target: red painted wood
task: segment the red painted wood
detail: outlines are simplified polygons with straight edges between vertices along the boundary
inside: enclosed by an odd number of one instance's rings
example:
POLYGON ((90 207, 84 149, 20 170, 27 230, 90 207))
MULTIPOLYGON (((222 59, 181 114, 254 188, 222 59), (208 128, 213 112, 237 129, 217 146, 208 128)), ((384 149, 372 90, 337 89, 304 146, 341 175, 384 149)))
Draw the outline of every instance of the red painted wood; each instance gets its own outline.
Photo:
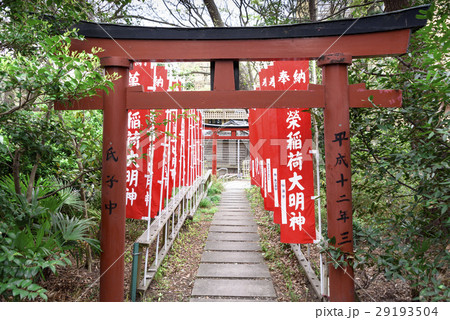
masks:
POLYGON ((402 106, 402 90, 365 90, 365 84, 355 84, 353 85, 349 85, 349 104, 351 108, 370 108, 374 106, 374 104, 380 107, 389 108, 398 108, 402 106), (368 100, 371 95, 373 104, 368 100))
POLYGON ((289 107, 304 108, 322 107, 324 104, 323 95, 323 91, 230 91, 202 91, 160 92, 141 92, 133 87, 128 89, 127 106, 128 109, 144 109, 153 108, 158 109, 167 108, 172 109, 177 108, 186 109, 190 108, 203 109, 228 109, 247 108, 251 107, 256 108, 285 108, 289 107))
POLYGON ((238 128, 220 127, 222 128, 214 127, 208 127, 208 123, 204 125, 205 130, 209 130, 212 131, 212 135, 202 137, 204 138, 202 139, 209 140, 215 140, 213 139, 220 140, 247 140, 249 139, 249 135, 244 136, 240 135, 238 137, 237 132, 240 131, 249 131, 249 128, 238 128), (231 132, 231 136, 221 136, 217 134, 222 131, 229 131, 231 132))
POLYGON ((212 139, 213 137, 212 154, 212 175, 217 175, 217 140, 216 138, 217 136, 214 132, 212 139))
POLYGON ((73 40, 71 50, 90 52, 92 47, 101 47, 105 51, 97 53, 99 57, 115 56, 121 56, 138 61, 191 61, 228 60, 265 60, 269 61, 289 59, 293 60, 300 59, 315 59, 330 52, 339 52, 350 54, 355 58, 402 54, 406 52, 409 42, 410 29, 382 32, 366 34, 325 37, 319 37, 288 39, 240 40, 230 40, 224 41, 216 40, 119 40, 88 38, 84 41, 73 40))
POLYGON ((214 80, 214 91, 231 91, 235 89, 234 71, 233 60, 226 60, 224 61, 215 61, 214 80))
POLYGON ((125 244, 126 188, 126 167, 127 111, 123 107, 125 103, 129 69, 123 66, 109 66, 104 64, 106 71, 110 73, 116 72, 122 77, 114 82, 114 88, 109 94, 104 96, 104 102, 105 108, 104 112, 103 135, 102 194, 101 233, 101 247, 102 251, 100 262, 100 301, 121 302, 124 297, 124 258, 125 244))
MULTIPOLYGON (((352 204, 350 149, 349 96, 347 66, 351 60, 347 58, 341 61, 326 59, 325 63, 318 63, 322 67, 325 92, 324 126, 326 182, 328 237, 335 239, 335 246, 340 248, 345 254, 353 255, 352 204)), ((329 275, 330 301, 355 301, 354 276, 353 269, 349 267, 336 269, 330 265, 329 275)))
POLYGON ((234 134, 238 131, 248 131, 249 129, 249 127, 248 126, 232 127, 222 126, 222 127, 219 125, 213 125, 206 123, 205 125, 204 123, 205 130, 209 130, 215 133, 217 133, 223 131, 231 131, 233 135, 234 134))
MULTIPOLYGON (((284 108, 289 107, 322 108, 324 104, 322 85, 310 85, 309 91, 218 91, 144 92, 138 87, 129 87, 127 91, 127 109, 147 109, 151 108, 162 109, 187 109, 191 108, 202 109, 211 109, 216 108, 225 109, 246 108, 250 106, 256 108, 284 108)), ((391 108, 401 107, 402 95, 401 90, 366 90, 359 85, 349 85, 349 104, 351 108, 374 107, 368 98, 373 95, 373 101, 377 106, 391 108)), ((55 103, 55 110, 80 110, 103 109, 103 93, 99 92, 99 96, 55 103)))
POLYGON ((247 136, 238 136, 234 137, 224 136, 218 136, 214 138, 210 136, 207 136, 203 138, 206 140, 249 140, 249 137, 247 136))

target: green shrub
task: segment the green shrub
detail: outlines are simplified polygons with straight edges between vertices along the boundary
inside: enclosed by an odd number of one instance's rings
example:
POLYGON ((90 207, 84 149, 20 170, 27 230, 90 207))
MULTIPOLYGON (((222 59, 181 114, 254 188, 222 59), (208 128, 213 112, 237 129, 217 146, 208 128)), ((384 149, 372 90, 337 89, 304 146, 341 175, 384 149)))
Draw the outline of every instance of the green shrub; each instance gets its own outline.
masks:
POLYGON ((224 188, 223 184, 218 180, 214 180, 211 186, 208 190, 207 196, 211 196, 215 195, 220 194, 223 192, 224 188))
POLYGON ((218 204, 220 202, 221 198, 220 196, 216 194, 216 195, 211 196, 210 199, 214 204, 218 204))
POLYGON ((57 265, 65 266, 71 263, 66 254, 59 251, 54 252, 58 247, 57 241, 53 235, 49 234, 50 224, 42 225, 34 235, 29 227, 23 230, 16 228, 10 231, 6 231, 9 226, 5 223, 0 224, 0 253, 0 295, 6 299, 15 301, 22 300, 33 300, 38 296, 45 300, 48 299, 44 292, 48 291, 37 284, 38 280, 44 277, 44 270, 47 269, 55 274, 57 265))
POLYGON ((213 205, 209 198, 206 197, 204 198, 200 201, 199 206, 201 208, 209 208, 213 205))
POLYGON ((45 289, 40 286, 39 282, 47 272, 56 273, 56 266, 66 266, 71 263, 67 256, 67 250, 75 256, 78 250, 83 250, 86 243, 99 250, 99 240, 88 238, 89 230, 92 225, 92 221, 75 217, 70 217, 60 212, 61 208, 74 200, 73 196, 67 196, 67 192, 50 197, 43 201, 38 201, 39 191, 34 193, 29 203, 24 195, 12 193, 5 184, 0 184, 0 298, 8 301, 35 300, 38 296, 46 301, 45 289))

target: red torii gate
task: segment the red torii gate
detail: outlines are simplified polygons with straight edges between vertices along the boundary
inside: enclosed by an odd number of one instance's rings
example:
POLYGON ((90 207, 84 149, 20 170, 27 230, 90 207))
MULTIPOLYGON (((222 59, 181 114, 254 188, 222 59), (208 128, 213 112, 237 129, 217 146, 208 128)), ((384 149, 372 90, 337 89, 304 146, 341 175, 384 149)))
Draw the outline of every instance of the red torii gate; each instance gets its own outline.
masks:
POLYGON ((208 129, 212 131, 212 135, 202 137, 206 140, 212 140, 212 174, 215 175, 217 174, 217 140, 249 140, 249 135, 239 136, 238 137, 237 132, 244 131, 248 131, 250 127, 246 126, 228 126, 222 125, 204 124, 205 129, 208 129), (230 136, 222 136, 218 134, 222 131, 230 132, 230 136))
MULTIPOLYGON (((76 26, 85 37, 85 41, 72 40, 73 51, 90 51, 93 46, 105 49, 98 54, 107 73, 118 73, 122 78, 114 81, 114 92, 67 103, 57 104, 57 108, 67 110, 104 109, 102 189, 100 301, 122 301, 124 293, 125 208, 127 109, 139 109, 194 108, 198 109, 275 108, 324 108, 324 129, 327 199, 328 236, 336 239, 336 245, 349 257, 353 252, 349 108, 372 107, 373 103, 381 107, 401 107, 401 92, 397 90, 366 90, 363 84, 349 85, 347 69, 354 58, 406 54, 411 32, 426 25, 426 20, 416 19, 419 10, 429 9, 427 5, 390 13, 355 19, 272 27, 232 28, 157 28, 88 23, 81 23, 76 26), (240 60, 268 61, 296 59, 317 59, 323 71, 323 85, 310 85, 308 91, 236 91, 235 65, 240 60), (128 73, 132 61, 212 61, 215 65, 213 90, 197 92, 145 92, 139 87, 128 87, 128 73), (113 175, 117 181, 114 185, 106 183, 113 175)), ((330 301, 355 301, 353 269, 349 266, 341 269, 330 268, 330 301)))

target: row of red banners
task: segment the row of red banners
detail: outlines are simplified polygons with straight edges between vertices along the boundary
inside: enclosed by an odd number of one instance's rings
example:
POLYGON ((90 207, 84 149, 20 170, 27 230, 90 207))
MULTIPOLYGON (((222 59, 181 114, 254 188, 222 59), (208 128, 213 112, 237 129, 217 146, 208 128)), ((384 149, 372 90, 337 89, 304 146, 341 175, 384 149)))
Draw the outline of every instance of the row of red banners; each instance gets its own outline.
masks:
MULTIPOLYGON (((128 110, 128 135, 127 140, 128 150, 127 154, 126 213, 127 218, 139 219, 156 217, 170 200, 175 190, 183 186, 190 186, 201 174, 201 167, 203 151, 201 141, 201 113, 195 110, 168 109, 170 110, 128 110)), ((177 79, 171 79, 165 67, 148 62, 136 62, 130 72, 129 79, 129 86, 143 86, 144 91, 181 91, 181 82, 177 79)))
MULTIPOLYGON (((274 223, 280 224, 280 241, 284 243, 311 243, 316 239, 313 168, 312 156, 310 152, 312 146, 311 139, 311 115, 307 109, 282 109, 270 108, 268 109, 250 109, 249 114, 251 171, 251 183, 261 188, 265 209, 273 212, 273 219, 274 223)), ((260 84, 260 90, 306 90, 309 82, 309 61, 277 61, 259 72, 260 84)))
MULTIPOLYGON (((286 243, 311 243, 316 239, 314 198, 313 165, 311 153, 311 117, 307 109, 269 109, 249 109, 251 172, 252 185, 260 186, 266 210, 273 211, 274 222, 280 224, 280 241, 286 243)), ((126 197, 128 218, 141 219, 156 216, 170 199, 175 188, 191 185, 201 174, 201 164, 203 152, 201 141, 201 114, 193 109, 183 113, 179 110, 130 110, 128 119, 127 190, 126 197)), ((277 61, 273 65, 260 71, 260 90, 306 90, 309 80, 309 70, 308 61, 277 61)), ((130 86, 142 85, 145 91, 181 90, 181 81, 168 78, 166 68, 150 63, 135 63, 130 75, 130 86)))

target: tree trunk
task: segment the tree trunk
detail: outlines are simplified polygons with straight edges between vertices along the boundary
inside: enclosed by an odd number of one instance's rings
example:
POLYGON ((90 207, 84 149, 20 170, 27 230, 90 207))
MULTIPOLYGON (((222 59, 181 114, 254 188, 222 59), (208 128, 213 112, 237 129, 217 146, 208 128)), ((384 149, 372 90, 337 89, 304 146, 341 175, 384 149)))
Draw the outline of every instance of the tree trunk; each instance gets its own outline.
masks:
POLYGON ((31 202, 32 196, 33 191, 35 182, 36 174, 39 164, 41 157, 40 153, 36 155, 36 160, 35 164, 34 164, 30 174, 27 190, 26 194, 26 198, 28 202, 31 202))
POLYGON ((13 163, 12 170, 13 168, 13 177, 15 190, 16 194, 21 195, 22 193, 21 189, 20 176, 20 164, 21 152, 20 150, 16 150, 14 154, 13 163))
POLYGON ((250 85, 254 83, 255 77, 252 71, 252 63, 251 65, 250 61, 246 61, 247 70, 248 74, 248 81, 247 88, 241 90, 253 90, 253 87, 250 85))
MULTIPOLYGON (((84 187, 83 188, 84 182, 84 178, 83 176, 80 180, 80 195, 81 199, 83 202, 83 210, 84 218, 87 219, 89 218, 88 210, 88 206, 86 197, 86 193, 84 187)), ((80 149, 80 144, 77 144, 73 139, 73 144, 75 148, 77 159, 77 164, 80 172, 84 172, 84 167, 82 163, 82 157, 80 149)), ((85 265, 88 271, 91 272, 92 270, 92 251, 90 245, 86 245, 86 261, 85 265)), ((93 237, 91 230, 89 230, 89 237, 93 237)))
POLYGON ((313 21, 311 22, 317 21, 317 12, 316 1, 314 0, 308 0, 309 12, 310 17, 310 21, 313 21))
MULTIPOLYGON (((89 244, 87 244, 86 247, 86 261, 85 266, 88 271, 88 272, 92 272, 92 252, 91 248, 89 244)), ((89 217, 87 207, 86 193, 83 187, 80 187, 80 195, 81 199, 83 202, 83 208, 84 216, 87 220, 89 217)), ((89 232, 89 236, 92 237, 92 234, 90 230, 89 232)))
POLYGON ((223 27, 225 26, 220 14, 220 13, 214 1, 215 0, 204 0, 204 3, 208 10, 210 16, 212 20, 215 27, 223 27))
POLYGON ((385 8, 385 12, 389 12, 398 10, 410 7, 410 0, 384 0, 385 8))

